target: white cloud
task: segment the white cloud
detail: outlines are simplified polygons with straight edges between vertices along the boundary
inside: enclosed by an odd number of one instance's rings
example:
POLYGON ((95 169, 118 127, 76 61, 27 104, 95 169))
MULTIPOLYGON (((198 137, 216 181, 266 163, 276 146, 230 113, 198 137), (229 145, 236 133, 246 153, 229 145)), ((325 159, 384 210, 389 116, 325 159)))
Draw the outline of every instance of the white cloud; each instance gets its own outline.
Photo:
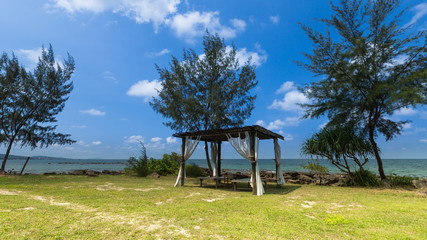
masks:
POLYGON ((130 137, 125 136, 124 138, 126 143, 136 143, 143 142, 144 140, 143 136, 139 135, 134 135, 132 136, 128 136, 130 137))
POLYGON ((247 24, 242 20, 238 19, 232 19, 231 21, 233 28, 220 24, 219 11, 211 12, 213 11, 207 12, 192 11, 184 14, 175 14, 172 18, 167 20, 166 23, 175 33, 176 36, 182 38, 186 39, 187 42, 192 43, 194 42, 194 38, 201 36, 205 34, 206 29, 213 33, 218 33, 221 37, 228 38, 234 38, 238 32, 243 31, 247 24))
POLYGON ((232 24, 235 29, 236 27, 236 30, 240 31, 244 31, 246 27, 246 22, 240 19, 231 19, 230 21, 232 24))
POLYGON ((287 92, 291 90, 295 89, 295 86, 293 82, 291 81, 287 81, 285 82, 281 85, 281 87, 274 93, 278 94, 287 92))
POLYGON ((91 108, 93 109, 83 110, 79 111, 83 114, 87 114, 95 116, 103 116, 107 113, 105 112, 101 112, 103 111, 98 110, 91 108))
POLYGON ((414 109, 405 107, 395 111, 394 114, 394 115, 399 116, 409 116, 414 115, 418 113, 418 111, 414 109))
POLYGON ((427 139, 420 139, 419 141, 423 143, 427 143, 427 139))
POLYGON ((405 130, 411 129, 412 128, 412 124, 410 123, 407 123, 403 124, 402 128, 405 130))
POLYGON ((165 49, 162 50, 158 52, 151 52, 147 55, 150 57, 157 57, 162 56, 166 54, 170 53, 170 50, 169 50, 165 48, 165 49))
POLYGON ((177 143, 178 139, 173 137, 167 137, 166 140, 166 142, 170 144, 174 144, 177 143))
POLYGON ((95 141, 90 144, 95 145, 99 145, 103 143, 100 141, 95 141))
POLYGON ((134 20, 137 23, 152 23, 156 32, 161 24, 165 22, 167 17, 176 12, 179 4, 181 0, 53 0, 54 4, 47 4, 48 8, 58 9, 66 11, 68 13, 72 14, 80 12, 86 12, 99 13, 109 11, 120 14, 134 20))
POLYGON ((14 51, 16 55, 18 58, 27 69, 31 69, 31 70, 35 68, 38 62, 38 60, 42 53, 42 48, 40 47, 41 48, 29 49, 21 49, 14 51))
POLYGON ((408 23, 404 25, 404 27, 408 27, 410 25, 417 23, 417 21, 425 15, 427 14, 427 3, 422 3, 418 5, 417 4, 414 8, 410 9, 415 12, 415 14, 412 18, 408 23))
POLYGON ((279 100, 275 99, 272 104, 267 108, 270 109, 280 109, 286 111, 301 111, 302 109, 298 104, 305 104, 309 102, 309 99, 302 93, 296 90, 292 90, 292 91, 287 92, 284 96, 283 100, 279 100))
POLYGON ((294 126, 298 126, 300 121, 300 117, 288 117, 283 121, 279 119, 278 119, 272 122, 269 122, 268 126, 263 120, 258 120, 256 123, 256 124, 264 127, 270 130, 279 130, 283 128, 283 127, 294 126))
POLYGON ((103 74, 104 79, 105 79, 114 83, 115 84, 119 84, 119 82, 116 78, 113 73, 107 70, 108 71, 104 71, 103 74))
MULTIPOLYGON (((247 49, 245 48, 241 48, 236 51, 236 56, 239 60, 240 67, 241 66, 243 66, 250 58, 252 64, 258 67, 267 61, 267 56, 265 52, 264 51, 258 52, 247 51, 247 49)), ((228 50, 231 50, 231 47, 227 46, 228 50)))
POLYGON ((274 24, 278 24, 280 19, 279 15, 275 15, 277 16, 270 16, 270 21, 274 24))
POLYGON ((319 129, 321 129, 325 128, 328 123, 329 122, 325 122, 319 125, 319 129))
POLYGON ((157 90, 161 92, 162 87, 161 82, 157 80, 150 81, 146 80, 142 80, 129 87, 131 88, 127 91, 127 95, 132 96, 140 97, 144 97, 145 102, 146 101, 150 101, 151 97, 154 97, 158 95, 157 90))
POLYGON ((256 125, 262 126, 265 127, 266 125, 266 123, 262 120, 258 120, 257 122, 256 120, 256 125))
POLYGON ((159 137, 153 137, 153 139, 152 137, 150 141, 153 142, 155 142, 156 143, 161 141, 163 139, 159 137))
POLYGON ((72 128, 74 128, 83 129, 87 127, 86 125, 73 125, 72 128))

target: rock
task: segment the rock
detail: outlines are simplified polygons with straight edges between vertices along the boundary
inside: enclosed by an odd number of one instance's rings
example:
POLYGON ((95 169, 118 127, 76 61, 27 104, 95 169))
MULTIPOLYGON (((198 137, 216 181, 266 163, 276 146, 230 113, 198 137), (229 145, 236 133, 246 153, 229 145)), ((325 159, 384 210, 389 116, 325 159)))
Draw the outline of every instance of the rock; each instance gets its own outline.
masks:
POLYGON ((154 172, 150 174, 149 177, 153 179, 161 178, 160 177, 160 175, 158 173, 154 172))
POLYGON ((74 170, 74 171, 69 174, 71 175, 85 175, 86 174, 86 170, 74 170))
POLYGON ((287 172, 284 174, 290 175, 292 178, 297 177, 301 174, 295 171, 290 171, 292 172, 287 172))
POLYGON ((423 178, 423 179, 416 180, 412 180, 412 183, 415 188, 420 189, 427 188, 427 178, 423 178))
POLYGON ((299 177, 299 180, 303 183, 309 184, 315 181, 314 180, 314 179, 306 175, 301 174, 299 177))

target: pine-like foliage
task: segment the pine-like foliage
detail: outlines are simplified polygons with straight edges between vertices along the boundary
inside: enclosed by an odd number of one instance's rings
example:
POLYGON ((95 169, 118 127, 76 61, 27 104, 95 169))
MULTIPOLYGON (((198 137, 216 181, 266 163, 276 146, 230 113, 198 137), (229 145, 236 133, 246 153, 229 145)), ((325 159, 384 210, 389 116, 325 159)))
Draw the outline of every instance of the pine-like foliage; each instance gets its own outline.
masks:
POLYGON ((321 33, 307 26, 301 25, 313 43, 313 52, 304 54, 307 59, 307 63, 297 63, 303 67, 324 79, 312 83, 302 89, 306 96, 311 100, 311 104, 304 104, 306 112, 305 117, 316 118, 323 115, 328 116, 329 120, 328 126, 344 125, 357 128, 366 133, 373 148, 378 165, 381 178, 386 179, 382 166, 382 162, 376 142, 377 137, 381 134, 388 140, 400 134, 405 121, 394 121, 389 118, 396 110, 427 103, 427 72, 426 31, 407 33, 412 26, 401 27, 400 18, 403 12, 398 12, 400 0, 341 0, 339 5, 330 4, 334 13, 331 18, 319 20, 328 27, 326 33, 321 33), (335 31, 331 34, 328 29, 332 27, 335 31))
POLYGON ((169 120, 164 124, 174 130, 183 131, 205 130, 219 128, 241 126, 250 115, 254 107, 255 95, 250 92, 257 84, 255 73, 255 67, 249 62, 239 63, 234 45, 227 47, 222 39, 217 35, 206 34, 203 41, 204 53, 200 56, 192 49, 184 50, 182 61, 172 56, 170 69, 157 67, 162 83, 162 88, 157 98, 153 99, 150 103, 154 110, 169 120))
POLYGON ((7 159, 13 144, 18 144, 22 146, 28 146, 33 149, 37 147, 46 147, 53 144, 70 144, 76 141, 70 140, 70 135, 59 133, 55 131, 57 126, 51 124, 56 122, 56 115, 63 110, 69 95, 73 88, 73 85, 70 79, 74 71, 74 59, 69 55, 62 67, 56 63, 51 45, 48 50, 43 48, 42 54, 34 71, 27 71, 24 67, 19 64, 17 57, 14 54, 10 59, 7 54, 3 53, 0 60, 0 140, 7 148, 0 172, 4 172, 7 159))

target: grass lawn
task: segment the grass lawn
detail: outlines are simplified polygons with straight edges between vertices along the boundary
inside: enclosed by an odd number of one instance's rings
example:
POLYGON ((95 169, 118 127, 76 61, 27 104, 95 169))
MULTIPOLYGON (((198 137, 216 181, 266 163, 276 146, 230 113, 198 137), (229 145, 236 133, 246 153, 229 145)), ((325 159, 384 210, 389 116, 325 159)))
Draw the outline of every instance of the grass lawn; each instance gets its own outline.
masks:
POLYGON ((230 187, 215 189, 213 182, 202 188, 196 179, 188 179, 185 187, 173 187, 176 178, 164 177, 158 179, 140 178, 125 176, 104 176, 94 177, 63 175, 35 176, 0 176, 0 239, 170 239, 371 239, 427 239, 427 197, 419 192, 400 189, 377 189, 288 184, 277 189, 272 183, 264 196, 255 196, 241 184, 239 191, 233 192, 230 187))

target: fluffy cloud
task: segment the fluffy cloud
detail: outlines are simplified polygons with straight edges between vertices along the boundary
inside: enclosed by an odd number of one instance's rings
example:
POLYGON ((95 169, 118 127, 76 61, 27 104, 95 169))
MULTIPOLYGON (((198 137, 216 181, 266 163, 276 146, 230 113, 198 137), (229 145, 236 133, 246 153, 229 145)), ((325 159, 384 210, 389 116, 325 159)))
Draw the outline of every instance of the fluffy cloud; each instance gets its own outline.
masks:
POLYGON ((178 142, 176 141, 179 139, 172 137, 167 137, 166 140, 166 142, 170 144, 174 144, 178 142))
POLYGON ((269 122, 268 126, 263 120, 258 120, 256 123, 256 124, 264 127, 270 130, 279 130, 283 128, 283 127, 294 126, 298 126, 300 121, 301 121, 299 117, 288 117, 283 121, 279 119, 278 119, 272 122, 269 122))
POLYGON ((166 21, 166 18, 177 11, 177 7, 181 0, 53 0, 53 4, 47 4, 48 8, 60 9, 72 14, 78 12, 87 12, 100 13, 106 11, 110 11, 114 13, 119 13, 133 20, 138 23, 152 23, 156 32, 159 26, 166 21))
POLYGON ((296 90, 293 90, 288 92, 284 94, 283 100, 279 100, 275 99, 272 104, 267 108, 272 109, 280 109, 286 111, 300 111, 302 110, 300 106, 296 104, 305 104, 309 102, 309 99, 302 93, 296 90))
POLYGON ((153 142, 157 143, 155 142, 159 142, 163 139, 159 137, 154 137, 153 139, 152 137, 150 141, 153 142))
POLYGON ((275 99, 272 104, 267 108, 270 109, 280 109, 286 111, 295 111, 302 112, 302 108, 297 104, 304 104, 309 103, 309 99, 302 93, 296 89, 296 87, 294 83, 290 81, 286 81, 288 82, 284 82, 278 90, 276 90, 276 94, 279 94, 284 93, 284 96, 282 100, 275 99))
POLYGON ((144 97, 145 102, 146 101, 150 101, 151 97, 154 97, 158 95, 157 90, 161 92, 162 87, 161 82, 157 80, 150 81, 146 80, 142 80, 129 87, 131 88, 127 91, 127 95, 132 96, 140 97, 144 97))
POLYGON ((417 110, 410 108, 402 108, 394 112, 394 115, 397 116, 409 116, 417 114, 418 112, 417 110))
POLYGON ((415 14, 412 18, 408 23, 403 26, 406 27, 413 24, 418 22, 417 21, 425 15, 427 14, 427 3, 422 3, 418 5, 417 4, 414 8, 410 9, 415 12, 415 14))
POLYGON ((158 52, 151 52, 147 55, 150 57, 157 57, 162 56, 166 54, 170 53, 170 50, 166 49, 164 49, 158 52))
POLYGON ((286 81, 286 83, 285 81, 277 91, 276 89, 276 94, 284 93, 289 91, 295 89, 295 86, 293 82, 291 81, 286 81))
POLYGON ((74 128, 83 129, 87 127, 86 125, 73 125, 72 128, 74 128))
POLYGON ((419 141, 423 143, 427 143, 427 139, 420 139, 419 141))
POLYGON ((103 112, 99 110, 95 109, 91 108, 93 109, 83 110, 79 111, 83 114, 86 114, 96 116, 103 116, 107 113, 105 112, 103 112))
POLYGON ((103 143, 100 141, 95 141, 90 144, 95 145, 99 145, 103 143))
POLYGON ((192 43, 194 38, 204 35, 207 28, 211 32, 216 33, 225 38, 234 38, 238 32, 244 31, 246 24, 243 20, 237 19, 232 19, 231 23, 233 27, 226 26, 221 24, 219 17, 219 12, 206 12, 193 11, 183 14, 176 14, 170 19, 166 21, 167 25, 174 31, 177 37, 184 38, 188 42, 192 43))
MULTIPOLYGON (((241 66, 246 63, 249 59, 251 59, 251 63, 256 66, 259 67, 259 66, 267 61, 267 56, 264 51, 258 52, 247 51, 247 49, 245 48, 240 48, 242 49, 238 49, 236 53, 236 57, 239 59, 239 63, 241 66)), ((231 47, 226 47, 229 48, 231 51, 231 47)))
POLYGON ((130 137, 125 136, 124 138, 126 143, 136 143, 143 142, 144 140, 143 136, 139 135, 134 135, 132 136, 128 136, 130 137))
POLYGON ((42 52, 42 48, 40 47, 41 48, 29 49, 21 49, 14 51, 20 61, 22 61, 23 65, 27 67, 29 69, 34 69, 42 52))
POLYGON ((279 15, 275 15, 277 16, 270 16, 270 21, 274 24, 278 24, 280 19, 279 15))

